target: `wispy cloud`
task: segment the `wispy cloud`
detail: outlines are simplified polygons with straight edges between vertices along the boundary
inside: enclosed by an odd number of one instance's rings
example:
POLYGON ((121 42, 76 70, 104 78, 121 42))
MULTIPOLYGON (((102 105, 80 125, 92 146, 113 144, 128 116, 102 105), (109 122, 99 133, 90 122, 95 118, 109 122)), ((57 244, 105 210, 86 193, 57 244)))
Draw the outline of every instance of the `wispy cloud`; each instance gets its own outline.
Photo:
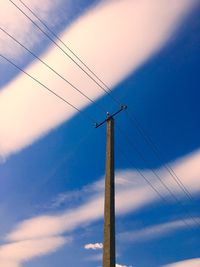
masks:
POLYGON ((156 225, 143 228, 139 230, 128 231, 123 233, 119 234, 119 238, 123 241, 128 242, 126 241, 133 243, 149 241, 150 240, 164 237, 174 232, 181 231, 190 227, 195 228, 193 227, 198 227, 198 222, 200 222, 200 218, 194 218, 192 219, 188 219, 171 221, 169 222, 156 225))
MULTIPOLYGON (((103 180, 90 186, 94 188, 94 192, 91 192, 85 203, 73 209, 67 211, 59 215, 41 216, 27 220, 17 226, 18 227, 8 235, 8 240, 15 241, 37 238, 43 238, 47 236, 60 234, 66 231, 70 231, 85 224, 86 223, 95 221, 103 216, 103 192, 99 184, 101 184, 103 180), (96 188, 100 188, 98 194, 96 188)), ((135 171, 117 172, 117 180, 127 179, 127 183, 124 183, 124 186, 117 186, 116 203, 116 210, 117 214, 124 214, 142 207, 143 206, 159 199, 155 193, 148 185, 141 181, 141 179, 135 171), (135 186, 137 182, 139 186, 135 186), (132 197, 133 195, 138 197, 132 197)), ((200 165, 198 163, 200 159, 200 153, 198 152, 178 161, 173 166, 174 171, 178 174, 182 174, 180 177, 191 193, 195 193, 200 190, 200 182, 198 178, 200 170, 200 165)), ((171 182, 171 177, 168 177, 164 171, 163 176, 166 183, 168 183, 175 194, 179 194, 185 197, 181 189, 171 182)), ((152 182, 162 194, 166 193, 159 183, 155 180, 152 182)), ((151 172, 146 171, 144 173, 146 177, 150 176, 151 172)))
MULTIPOLYGON (((88 186, 90 190, 89 196, 84 204, 80 204, 76 207, 72 209, 56 215, 48 215, 31 218, 20 223, 6 236, 6 242, 14 244, 14 248, 19 246, 21 251, 23 242, 28 240, 33 241, 34 246, 34 241, 38 242, 48 240, 50 237, 56 240, 64 233, 69 233, 76 229, 92 223, 103 217, 103 204, 102 179, 101 181, 88 186)), ((158 196, 146 184, 142 182, 138 174, 133 171, 128 171, 124 172, 118 172, 117 177, 116 209, 118 216, 124 214, 134 211, 146 205, 159 200, 158 196)), ((198 152, 190 156, 175 163, 172 167, 177 174, 182 174, 181 178, 185 185, 189 188, 191 193, 200 191, 200 182, 198 178, 200 171, 200 165, 198 164, 200 160, 200 153, 198 152)), ((159 236, 167 232, 171 232, 181 228, 188 227, 177 220, 178 221, 164 223, 151 228, 136 232, 141 239, 146 235, 151 238, 153 230, 155 235, 159 236)), ((171 183, 170 177, 168 177, 163 171, 165 182, 170 185, 175 194, 185 197, 185 195, 180 193, 180 189, 171 183)), ((163 188, 154 180, 151 181, 159 190, 163 194, 167 195, 163 188)), ((7 244, 0 246, 0 251, 7 250, 7 244)), ((6 253, 2 252, 0 254, 0 259, 5 261, 4 254, 6 253)), ((147 170, 144 174, 148 175, 150 174, 147 170)), ((193 224, 192 220, 187 223, 193 224)), ((33 258, 35 252, 33 248, 33 258)), ((51 248, 47 251, 51 252, 51 248)))
MULTIPOLYGON (((31 48, 35 43, 39 42, 39 37, 41 40, 41 35, 36 29, 32 23, 9 1, 1 1, 0 18, 1 27, 7 30, 11 34, 26 45, 31 48)), ((17 46, 0 30, 0 52, 4 54, 13 58, 18 59, 22 56, 24 51, 18 46, 17 46)), ((50 0, 44 0, 42 6, 40 0, 28 0, 24 2, 39 14, 38 15, 45 20, 48 20, 48 17, 51 11, 58 5, 58 1, 54 2, 54 3, 50 0)), ((29 15, 33 21, 37 20, 31 15, 29 11, 25 10, 22 4, 18 1, 13 1, 17 5, 29 15)), ((54 16, 51 15, 52 21, 54 16)))
MULTIPOLYGON (((111 87, 113 87, 142 64, 150 57, 158 51, 170 38, 180 24, 185 15, 189 13, 194 5, 199 0, 183 0, 179 1, 169 0, 138 0, 134 1, 130 0, 123 0, 119 1, 105 1, 80 18, 61 36, 80 57, 111 87)), ((27 146, 66 120, 70 119, 76 112, 59 101, 53 96, 49 96, 47 92, 28 78, 23 75, 21 75, 0 92, 0 155, 7 156, 18 151, 27 146)), ((59 73, 68 78, 86 94, 91 98, 96 99, 104 93, 100 89, 69 61, 65 59, 64 55, 57 48, 53 47, 44 54, 43 60, 56 69, 59 73)), ((39 63, 35 61, 27 70, 27 71, 68 100, 80 109, 84 108, 88 103, 83 97, 76 93, 60 79, 54 75, 50 75, 49 71, 39 63)), ((17 26, 22 30, 21 20, 17 26)), ((24 30, 23 34, 27 32, 26 26, 24 30)), ((8 20, 6 24, 11 24, 8 20)))
POLYGON ((178 262, 163 266, 164 267, 199 267, 200 265, 200 258, 194 258, 196 259, 183 260, 185 261, 178 262))
POLYGON ((59 237, 48 237, 50 238, 39 239, 25 240, 17 242, 13 242, 0 247, 0 265, 3 267, 14 267, 21 266, 21 264, 33 258, 38 257, 54 252, 68 242, 67 238, 59 237))

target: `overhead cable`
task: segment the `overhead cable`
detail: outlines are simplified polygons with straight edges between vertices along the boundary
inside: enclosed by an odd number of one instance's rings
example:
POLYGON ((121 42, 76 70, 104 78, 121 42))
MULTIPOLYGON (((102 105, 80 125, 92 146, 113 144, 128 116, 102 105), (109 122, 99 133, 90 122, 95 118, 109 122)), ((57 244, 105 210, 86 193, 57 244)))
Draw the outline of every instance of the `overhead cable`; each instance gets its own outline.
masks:
POLYGON ((19 45, 25 49, 27 51, 35 58, 38 60, 54 73, 58 76, 68 84, 75 90, 83 96, 88 100, 95 105, 101 110, 104 112, 106 112, 106 111, 102 106, 86 95, 83 91, 79 89, 68 80, 60 74, 53 68, 38 56, 23 44, 10 34, 4 29, 1 26, 0 29, 3 32, 19 45))
MULTIPOLYGON (((117 104, 121 106, 121 102, 115 97, 111 94, 112 90, 104 83, 102 79, 101 79, 91 70, 76 53, 63 42, 47 25, 30 7, 21 0, 19 0, 23 5, 26 8, 39 20, 46 29, 48 29, 51 34, 59 41, 74 55, 76 59, 78 59, 79 63, 68 54, 55 40, 51 37, 33 20, 15 3, 14 4, 13 0, 7 0, 9 1, 22 13, 52 42, 74 63, 93 81, 117 104), (81 63, 86 69, 83 68, 80 64, 81 63), (88 69, 90 73, 87 72, 88 69), (96 77, 98 81, 95 80, 96 77)), ((184 184, 174 171, 170 166, 164 163, 159 154, 155 144, 153 142, 148 135, 144 130, 139 121, 132 117, 133 115, 126 111, 126 114, 128 119, 134 128, 136 127, 141 136, 143 136, 144 139, 148 146, 150 146, 153 152, 156 156, 161 162, 172 178, 181 189, 190 201, 194 201, 193 197, 184 184)))
POLYGON ((51 89, 30 74, 24 70, 19 66, 11 60, 9 59, 5 56, 1 54, 0 53, 0 57, 1 57, 16 68, 23 73, 40 85, 47 90, 47 91, 55 96, 74 109, 85 117, 87 117, 88 120, 94 124, 97 122, 92 118, 92 117, 85 113, 81 110, 79 109, 71 103, 51 89))

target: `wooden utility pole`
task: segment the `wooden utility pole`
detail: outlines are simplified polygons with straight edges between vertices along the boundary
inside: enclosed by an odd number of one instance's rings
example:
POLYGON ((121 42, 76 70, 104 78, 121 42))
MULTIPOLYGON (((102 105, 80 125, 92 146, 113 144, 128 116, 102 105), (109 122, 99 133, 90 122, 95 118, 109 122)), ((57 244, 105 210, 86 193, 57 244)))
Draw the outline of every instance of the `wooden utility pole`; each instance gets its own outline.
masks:
POLYGON ((115 184, 114 151, 114 117, 119 113, 127 108, 124 104, 117 112, 111 115, 108 113, 106 119, 102 122, 100 124, 96 124, 96 128, 102 125, 106 122, 107 126, 106 159, 106 166, 105 189, 105 194, 104 215, 104 231, 103 254, 103 267, 115 267, 115 262, 116 258, 115 253, 115 184))
POLYGON ((115 195, 114 172, 114 121, 113 117, 107 119, 107 134, 106 157, 106 166, 105 189, 105 195, 104 216, 104 235, 103 258, 103 267, 115 267, 115 195))

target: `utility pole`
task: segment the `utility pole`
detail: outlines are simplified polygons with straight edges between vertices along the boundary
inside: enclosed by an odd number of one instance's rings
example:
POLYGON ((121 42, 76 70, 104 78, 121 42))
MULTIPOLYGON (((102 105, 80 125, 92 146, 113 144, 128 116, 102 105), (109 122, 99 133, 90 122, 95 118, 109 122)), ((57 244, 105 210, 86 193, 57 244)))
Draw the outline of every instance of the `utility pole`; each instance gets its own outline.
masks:
POLYGON ((102 125, 106 122, 107 127, 106 146, 106 167, 105 188, 105 192, 104 213, 104 231, 103 254, 103 267, 115 267, 115 262, 116 258, 115 251, 115 178, 114 155, 114 117, 119 113, 128 108, 124 104, 117 112, 111 115, 107 112, 107 117, 101 124, 96 124, 96 128, 102 125))

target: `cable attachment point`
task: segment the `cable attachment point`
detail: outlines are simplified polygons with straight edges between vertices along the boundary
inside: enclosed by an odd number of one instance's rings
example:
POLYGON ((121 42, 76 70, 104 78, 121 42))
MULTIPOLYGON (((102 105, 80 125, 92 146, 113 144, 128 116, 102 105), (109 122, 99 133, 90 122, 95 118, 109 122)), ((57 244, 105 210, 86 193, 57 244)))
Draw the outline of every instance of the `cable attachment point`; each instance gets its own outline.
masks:
POLYGON ((123 105, 122 103, 121 107, 121 111, 122 109, 123 111, 127 109, 127 105, 123 105))
POLYGON ((107 119, 110 118, 110 113, 108 112, 107 111, 106 116, 107 119))
POLYGON ((121 105, 120 109, 114 113, 112 114, 111 115, 108 111, 106 114, 106 119, 100 123, 95 123, 95 128, 97 128, 104 124, 106 122, 110 119, 113 118, 122 111, 126 110, 127 109, 127 105, 121 105))

